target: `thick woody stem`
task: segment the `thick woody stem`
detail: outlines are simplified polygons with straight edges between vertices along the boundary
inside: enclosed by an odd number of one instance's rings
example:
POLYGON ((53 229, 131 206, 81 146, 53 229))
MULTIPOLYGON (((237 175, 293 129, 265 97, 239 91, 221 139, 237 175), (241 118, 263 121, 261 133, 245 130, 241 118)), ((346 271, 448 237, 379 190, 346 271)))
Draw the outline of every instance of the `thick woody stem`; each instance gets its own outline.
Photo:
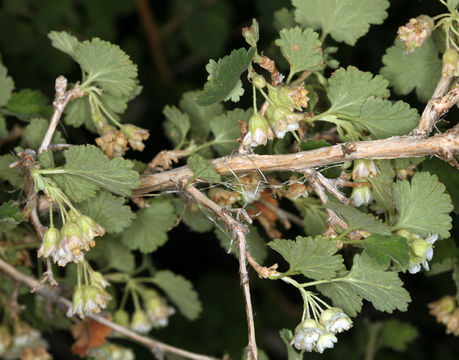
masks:
MULTIPOLYGON (((219 158, 210 162, 218 173, 224 176, 232 176, 236 174, 243 174, 257 172, 273 172, 284 171, 303 172, 308 168, 327 165, 357 159, 390 159, 436 155, 441 156, 459 152, 459 134, 451 128, 451 131, 424 139, 411 136, 401 136, 378 140, 354 142, 350 142, 303 152, 279 155, 258 155, 254 154, 219 158)), ((190 180, 194 175, 187 165, 173 170, 141 177, 142 182, 139 188, 134 191, 134 195, 141 195, 149 192, 170 189, 174 189, 177 183, 190 180)))
POLYGON ((239 269, 245 302, 248 327, 248 339, 247 360, 258 360, 258 352, 256 343, 255 330, 249 282, 247 267, 247 259, 248 253, 247 249, 246 236, 248 229, 246 225, 242 224, 229 215, 228 210, 212 201, 194 186, 186 186, 187 182, 182 182, 185 191, 199 204, 206 207, 212 211, 225 223, 229 230, 231 230, 238 244, 239 260, 239 269))
MULTIPOLYGON (((178 355, 186 358, 198 360, 217 360, 217 358, 190 352, 149 338, 138 334, 130 330, 107 319, 101 315, 94 314, 89 316, 92 319, 108 327, 130 339, 138 343, 143 345, 152 350, 156 349, 162 352, 166 352, 178 355)), ((20 272, 6 262, 0 259, 0 271, 8 276, 32 289, 36 289, 36 293, 60 305, 66 310, 73 304, 67 299, 58 295, 58 293, 50 287, 42 284, 37 280, 20 272)))

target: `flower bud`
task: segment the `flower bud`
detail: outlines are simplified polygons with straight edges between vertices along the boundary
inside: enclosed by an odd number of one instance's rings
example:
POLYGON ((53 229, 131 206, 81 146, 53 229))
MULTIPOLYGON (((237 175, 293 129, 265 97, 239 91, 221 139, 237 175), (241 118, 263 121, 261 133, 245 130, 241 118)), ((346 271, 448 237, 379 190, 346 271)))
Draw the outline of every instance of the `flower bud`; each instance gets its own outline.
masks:
POLYGON ((91 281, 92 284, 100 287, 104 289, 110 284, 104 277, 100 272, 95 271, 91 269, 90 271, 91 281))
POLYGON ((459 75, 458 70, 459 60, 459 56, 458 52, 454 49, 447 49, 444 53, 442 57, 442 75, 446 77, 450 77, 457 76, 459 75))
POLYGON ((450 315, 456 307, 456 303, 454 297, 447 295, 436 301, 429 303, 428 306, 430 310, 429 313, 436 317, 437 322, 442 323, 446 325, 450 318, 450 315))
POLYGON ((114 312, 113 317, 113 321, 118 324, 122 326, 127 327, 129 326, 129 315, 126 311, 122 309, 118 309, 118 310, 114 312))
POLYGON ((339 308, 332 307, 323 311, 320 316, 320 323, 324 326, 327 333, 331 332, 332 333, 340 333, 351 328, 353 324, 352 321, 347 314, 346 314, 339 308))
POLYGON ((253 20, 252 26, 248 27, 244 27, 242 30, 242 34, 248 44, 252 47, 256 47, 256 45, 259 39, 259 26, 257 21, 253 20))
POLYGON ((145 312, 141 310, 136 310, 133 315, 131 323, 131 329, 137 332, 142 333, 148 333, 152 328, 152 326, 148 319, 148 318, 145 312))
POLYGON ((76 255, 80 253, 82 246, 82 233, 80 227, 76 223, 69 221, 62 227, 61 231, 62 241, 68 248, 71 251, 76 255))
POLYGON ((74 290, 73 297, 72 305, 68 310, 66 315, 69 317, 73 316, 75 314, 79 315, 80 317, 84 317, 83 308, 84 310, 85 300, 85 296, 84 287, 80 286, 74 290))
POLYGON ((75 221, 81 230, 82 234, 82 246, 84 250, 89 251, 91 247, 94 247, 95 245, 94 237, 99 236, 103 236, 105 233, 105 229, 100 225, 95 222, 90 216, 80 215, 75 221))
POLYGON ((400 39, 405 43, 406 53, 411 53, 417 48, 421 47, 425 41, 430 35, 434 26, 433 20, 429 16, 421 15, 416 18, 410 19, 408 23, 404 26, 399 27, 398 31, 398 35, 400 39))
POLYGON ((352 172, 352 176, 353 180, 357 180, 364 179, 378 175, 378 171, 373 161, 374 160, 366 159, 360 159, 354 161, 354 167, 352 172))
POLYGON ((257 113, 252 115, 249 121, 249 131, 246 135, 243 140, 243 145, 248 146, 255 147, 259 145, 265 145, 268 139, 273 139, 273 134, 265 118, 257 113))
POLYGON ((362 187, 357 187, 353 188, 351 195, 351 199, 354 204, 358 207, 362 205, 367 205, 372 201, 371 190, 369 186, 360 186, 362 187))
POLYGON ((57 249, 61 236, 60 232, 57 228, 53 227, 50 227, 45 233, 43 237, 43 241, 41 246, 38 251, 38 257, 42 256, 46 258, 46 257, 54 255, 57 249))
POLYGON ((121 131, 125 134, 128 140, 130 147, 134 150, 143 151, 145 146, 142 141, 149 139, 149 131, 145 129, 136 126, 132 124, 126 124, 121 127, 121 131))
POLYGON ((267 83, 265 79, 262 75, 256 75, 256 76, 252 78, 252 81, 255 86, 255 87, 260 89, 265 87, 267 83))
POLYGON ((168 325, 168 317, 176 312, 173 308, 168 306, 166 302, 155 290, 150 290, 145 293, 144 299, 148 317, 154 328, 164 327, 168 325))

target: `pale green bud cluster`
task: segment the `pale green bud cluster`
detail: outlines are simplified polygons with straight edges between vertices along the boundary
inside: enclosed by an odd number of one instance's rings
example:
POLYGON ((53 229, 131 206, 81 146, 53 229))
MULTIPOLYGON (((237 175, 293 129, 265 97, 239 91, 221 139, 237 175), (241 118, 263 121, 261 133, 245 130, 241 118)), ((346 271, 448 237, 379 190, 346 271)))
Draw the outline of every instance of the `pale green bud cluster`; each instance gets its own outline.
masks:
POLYGON ((349 330, 352 326, 352 321, 341 309, 332 307, 323 311, 320 316, 318 321, 314 319, 308 318, 300 323, 295 330, 291 343, 297 349, 301 351, 306 351, 310 352, 315 351, 321 353, 328 348, 333 348, 337 340, 336 334, 349 330))

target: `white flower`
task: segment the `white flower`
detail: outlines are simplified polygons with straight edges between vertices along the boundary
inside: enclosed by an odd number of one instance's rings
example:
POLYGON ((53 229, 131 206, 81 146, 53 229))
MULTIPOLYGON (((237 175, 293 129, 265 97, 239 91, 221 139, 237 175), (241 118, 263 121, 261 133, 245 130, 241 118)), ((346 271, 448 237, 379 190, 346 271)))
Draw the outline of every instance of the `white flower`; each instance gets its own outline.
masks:
POLYGON ((292 339, 291 344, 293 344, 295 348, 301 351, 306 351, 310 352, 315 349, 316 343, 320 336, 324 334, 323 330, 319 327, 320 325, 315 320, 311 319, 307 319, 298 325, 298 326, 292 339))
POLYGON ((325 328, 327 332, 336 333, 340 333, 344 331, 349 330, 353 325, 352 321, 347 314, 346 314, 339 308, 332 307, 323 311, 320 317, 320 322, 325 328))
POLYGON ((421 263, 427 272, 430 270, 428 262, 433 258, 433 244, 438 240, 438 234, 432 234, 428 239, 423 239, 418 236, 414 236, 414 240, 410 240, 409 244, 412 252, 408 271, 412 274, 418 273, 421 269, 421 263))
POLYGON ((319 338, 317 341, 316 345, 316 349, 319 353, 323 353, 324 350, 328 348, 333 348, 335 342, 336 344, 337 340, 336 336, 332 333, 326 333, 324 334, 319 336, 319 338))
POLYGON ((360 186, 362 187, 354 188, 351 195, 351 199, 354 204, 358 207, 364 204, 364 205, 368 205, 371 201, 372 200, 371 191, 369 187, 367 186, 360 186))
POLYGON ((143 334, 147 333, 152 329, 152 325, 144 311, 140 310, 136 310, 133 315, 130 328, 135 331, 143 334))
POLYGON ((420 263, 416 264, 414 264, 410 263, 409 268, 410 269, 408 271, 412 274, 418 273, 421 269, 421 265, 420 263))

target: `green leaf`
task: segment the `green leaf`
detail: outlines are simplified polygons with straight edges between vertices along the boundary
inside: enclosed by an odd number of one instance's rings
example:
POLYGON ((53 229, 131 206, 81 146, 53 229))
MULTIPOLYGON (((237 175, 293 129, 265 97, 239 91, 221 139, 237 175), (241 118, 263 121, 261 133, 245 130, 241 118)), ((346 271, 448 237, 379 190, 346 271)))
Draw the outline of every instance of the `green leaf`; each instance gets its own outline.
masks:
POLYGON ((369 177, 368 180, 372 185, 371 192, 373 198, 377 205, 383 209, 391 213, 395 210, 393 202, 392 193, 392 187, 394 176, 395 175, 393 169, 392 169, 390 160, 380 160, 375 162, 379 172, 378 176, 369 177))
POLYGON ((97 193, 96 196, 80 204, 77 204, 77 209, 81 211, 82 213, 91 217, 99 224, 102 225, 107 233, 119 233, 124 229, 131 225, 132 221, 135 217, 129 206, 125 205, 125 199, 120 197, 116 197, 106 191, 102 190, 97 193))
POLYGON ((301 141, 300 146, 301 151, 305 151, 317 149, 323 147, 327 147, 332 145, 326 141, 322 139, 318 141, 317 141, 313 139, 309 139, 305 141, 301 141))
POLYGON ((95 82, 104 90, 116 96, 121 96, 130 95, 136 86, 137 68, 130 59, 118 46, 102 40, 98 38, 94 38, 90 41, 87 40, 77 45, 75 51, 74 58, 88 75, 86 82, 95 82))
POLYGON ((352 317, 356 316, 361 310, 363 305, 362 299, 347 283, 343 282, 334 282, 330 283, 321 284, 316 286, 317 290, 321 292, 325 296, 331 299, 333 303, 333 306, 338 307, 343 309, 346 314, 352 317))
POLYGON ((450 11, 454 10, 458 7, 459 3, 459 0, 447 0, 447 4, 448 8, 450 11))
POLYGON ((43 152, 38 155, 39 161, 42 168, 51 168, 55 167, 54 157, 53 150, 44 150, 43 152))
POLYGON ((194 174, 195 178, 200 179, 212 183, 221 181, 221 176, 216 171, 208 160, 199 155, 196 154, 189 157, 187 161, 187 164, 194 174))
MULTIPOLYGON (((45 135, 49 125, 49 120, 42 118, 32 118, 27 126, 24 131, 24 139, 28 144, 30 148, 34 149, 38 149, 45 135)), ((51 144, 65 144, 66 140, 62 136, 59 130, 56 130, 53 135, 51 142, 51 144)))
POLYGON ((87 119, 91 121, 92 117, 90 108, 89 103, 87 97, 82 97, 84 98, 79 98, 75 99, 69 103, 66 107, 64 112, 65 116, 64 120, 66 124, 75 127, 79 127, 84 124, 87 119))
POLYGON ((334 305, 339 306, 342 301, 351 311, 351 316, 358 312, 357 305, 357 298, 360 297, 371 302, 376 309, 382 311, 391 312, 396 309, 406 312, 408 304, 411 300, 407 291, 403 288, 403 284, 395 271, 385 271, 387 267, 377 262, 364 252, 362 255, 355 254, 352 269, 346 276, 331 280, 331 282, 325 285, 321 285, 317 287, 324 295, 332 298, 334 305), (353 291, 356 295, 350 295, 353 291))
POLYGON ((0 62, 0 107, 6 106, 9 101, 11 97, 11 94, 14 88, 14 83, 12 78, 6 75, 8 74, 6 67, 0 62))
POLYGON ((297 236, 296 241, 290 240, 275 239, 268 244, 272 249, 280 253, 285 260, 289 263, 290 267, 288 273, 295 273, 299 272, 309 278, 317 280, 326 279, 330 279, 334 277, 338 271, 344 269, 343 260, 342 256, 336 253, 338 250, 336 241, 330 239, 326 237, 318 236, 314 238, 310 237, 305 237, 297 236))
POLYGON ((135 270, 135 256, 126 245, 122 243, 120 238, 114 236, 107 235, 97 240, 95 248, 86 254, 85 257, 89 260, 95 261, 100 268, 107 268, 128 273, 135 270))
POLYGON ((438 55, 438 51, 432 37, 429 37, 420 48, 409 54, 405 54, 405 47, 403 42, 397 38, 393 46, 387 49, 385 54, 382 59, 385 66, 381 69, 381 74, 390 81, 390 84, 394 89, 397 94, 406 95, 416 88, 416 94, 421 101, 427 102, 431 96, 441 76, 441 60, 438 55), (429 68, 429 72, 424 70, 429 68))
POLYGON ((163 113, 166 117, 166 120, 163 124, 165 134, 175 147, 176 147, 184 141, 188 132, 190 128, 190 124, 189 115, 182 113, 179 109, 174 106, 166 106, 163 111, 163 113))
POLYGON ((208 81, 205 85, 203 91, 196 100, 198 104, 203 106, 208 105, 228 99, 231 95, 233 91, 240 81, 240 76, 248 67, 251 62, 256 49, 251 47, 248 51, 242 48, 237 50, 232 51, 230 55, 220 59, 216 65, 209 67, 212 69, 209 75, 208 81))
POLYGON ((280 30, 280 39, 275 40, 275 44, 280 47, 282 55, 290 64, 289 80, 294 74, 307 70, 315 71, 317 70, 321 70, 326 66, 322 54, 321 43, 318 34, 310 28, 303 30, 297 26, 293 28, 280 30))
POLYGON ((404 269, 408 267, 410 258, 410 248, 406 238, 402 237, 384 236, 374 234, 362 241, 366 253, 380 264, 388 267, 392 261, 401 268, 404 269))
POLYGON ((423 162, 423 169, 437 176, 441 182, 445 185, 447 191, 450 195, 454 208, 455 213, 459 213, 459 171, 454 167, 450 165, 444 161, 434 157, 423 162))
POLYGON ((287 349, 288 356, 287 360, 301 360, 303 359, 303 355, 302 353, 298 353, 291 344, 291 341, 293 337, 293 334, 291 330, 287 329, 283 329, 279 331, 279 334, 281 338, 285 344, 287 349))
POLYGON ((389 227, 376 218, 369 214, 364 213, 353 207, 345 205, 330 197, 325 206, 335 212, 339 215, 344 218, 349 228, 354 229, 359 229, 368 231, 375 234, 384 235, 391 235, 391 231, 389 227))
POLYGON ((177 218, 174 212, 174 207, 171 201, 163 199, 156 199, 149 202, 146 207, 137 212, 137 218, 133 221, 131 226, 124 231, 122 238, 123 243, 133 250, 139 250, 144 253, 150 253, 154 251, 159 247, 165 244, 168 238, 167 233, 176 223, 177 218))
POLYGON ((367 130, 372 134, 374 139, 379 139, 386 138, 391 136, 408 134, 413 129, 417 126, 419 115, 416 109, 411 108, 408 104, 402 101, 399 101, 393 104, 391 101, 371 97, 363 104, 360 115, 356 121, 350 121, 355 125, 358 130, 367 130))
POLYGON ((50 117, 52 113, 52 107, 47 105, 48 100, 39 90, 24 89, 17 93, 13 93, 7 105, 7 109, 11 112, 22 121, 29 121, 32 117, 42 116, 46 118, 50 117))
POLYGON ((61 173, 51 175, 61 189, 74 201, 82 201, 92 198, 97 190, 101 188, 122 196, 130 196, 131 190, 136 188, 139 184, 139 177, 138 173, 132 170, 133 162, 119 158, 110 159, 106 157, 100 149, 92 145, 73 146, 63 152, 67 163, 62 167, 47 171, 60 171, 61 173))
POLYGON ((293 10, 289 10, 285 8, 282 8, 278 10, 273 14, 274 18, 273 24, 275 29, 279 31, 285 28, 291 28, 295 27, 296 24, 294 16, 293 10))
POLYGON ((0 179, 7 181, 15 187, 21 187, 24 183, 24 179, 19 168, 20 167, 10 168, 9 169, 9 165, 19 159, 9 153, 5 155, 0 155, 0 179))
MULTIPOLYGON (((251 254, 259 263, 263 263, 266 259, 268 255, 268 251, 264 240, 255 226, 249 225, 249 232, 246 236, 247 247, 251 254)), ((227 251, 228 251, 237 257, 239 256, 238 248, 236 243, 231 243, 233 237, 222 230, 222 227, 215 227, 215 233, 217 237, 220 241, 221 246, 227 251)))
POLYGON ((60 32, 56 31, 51 31, 48 35, 48 37, 51 41, 52 46, 57 49, 69 55, 73 58, 75 57, 75 50, 79 43, 78 39, 74 36, 67 32, 63 31, 60 32))
POLYGON ((329 86, 327 90, 328 97, 332 105, 328 112, 343 114, 348 116, 357 117, 361 114, 362 107, 368 98, 372 96, 379 97, 387 97, 391 94, 387 88, 389 82, 379 75, 374 76, 369 72, 363 72, 354 67, 350 66, 345 69, 341 68, 334 72, 329 81, 329 86))
POLYGON ((236 140, 240 137, 240 129, 238 120, 243 120, 247 122, 253 110, 249 109, 245 111, 241 109, 235 109, 219 116, 210 121, 210 128, 215 138, 214 140, 215 144, 213 146, 218 153, 223 156, 230 154, 233 150, 237 149, 239 145, 236 140))
POLYGON ((5 233, 11 230, 24 220, 24 218, 18 207, 14 203, 12 199, 10 201, 2 203, 0 206, 0 233, 4 232, 5 233))
POLYGON ((190 117, 191 129, 191 133, 201 140, 205 140, 210 131, 210 121, 215 117, 222 114, 224 110, 222 103, 217 103, 207 106, 200 106, 195 100, 200 93, 200 91, 191 91, 183 94, 179 104, 180 108, 190 117))
POLYGON ((202 310, 202 306, 197 294, 193 287, 191 282, 183 277, 175 274, 170 271, 158 271, 152 279, 155 284, 163 290, 170 299, 178 308, 183 315, 189 320, 194 320, 198 318, 202 310))
POLYGON ((327 220, 328 216, 324 207, 319 199, 311 197, 307 198, 303 198, 295 199, 294 202, 295 206, 301 210, 301 212, 304 216, 304 221, 303 219, 305 233, 310 236, 314 236, 323 234, 326 230, 328 226, 327 220))
POLYGON ((396 351, 406 351, 408 344, 418 337, 418 330, 410 324, 406 322, 402 322, 396 319, 390 319, 385 321, 382 329, 382 332, 380 337, 381 347, 385 347, 390 348, 396 351))
POLYGON ((7 128, 6 124, 6 121, 4 117, 0 116, 0 140, 5 139, 9 136, 7 128))
POLYGON ((295 14, 295 20, 304 27, 311 27, 315 29, 321 28, 324 34, 330 34, 335 41, 347 43, 349 45, 354 45, 357 40, 368 32, 370 24, 381 24, 387 16, 386 10, 389 6, 389 2, 385 0, 368 0, 364 1, 356 0, 293 0, 292 3, 296 7, 295 14))
POLYGON ((452 226, 452 220, 449 214, 453 209, 452 203, 449 195, 445 193, 445 188, 443 184, 439 182, 437 177, 426 172, 417 172, 411 180, 411 184, 406 180, 396 182, 393 186, 393 195, 397 211, 399 216, 394 227, 396 229, 406 229, 420 236, 425 237, 429 235, 438 233, 440 237, 445 238, 449 237, 449 231, 452 226))

